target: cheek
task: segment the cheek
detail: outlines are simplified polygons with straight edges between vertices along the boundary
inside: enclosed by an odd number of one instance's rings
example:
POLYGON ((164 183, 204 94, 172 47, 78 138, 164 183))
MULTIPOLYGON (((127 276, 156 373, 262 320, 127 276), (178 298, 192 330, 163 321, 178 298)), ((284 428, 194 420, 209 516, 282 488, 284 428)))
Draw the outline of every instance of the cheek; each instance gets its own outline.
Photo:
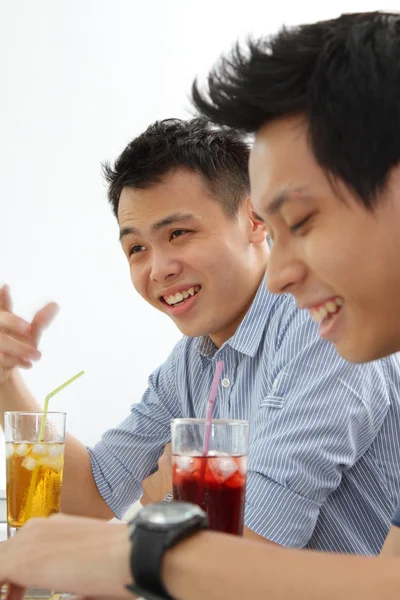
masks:
POLYGON ((130 271, 131 281, 135 289, 142 297, 146 297, 146 280, 143 272, 139 268, 130 266, 130 271))
POLYGON ((333 285, 343 279, 351 266, 349 259, 349 255, 344 245, 337 242, 334 237, 330 236, 328 232, 324 233, 323 232, 311 234, 304 239, 302 255, 304 262, 309 269, 316 274, 318 278, 328 284, 333 285))

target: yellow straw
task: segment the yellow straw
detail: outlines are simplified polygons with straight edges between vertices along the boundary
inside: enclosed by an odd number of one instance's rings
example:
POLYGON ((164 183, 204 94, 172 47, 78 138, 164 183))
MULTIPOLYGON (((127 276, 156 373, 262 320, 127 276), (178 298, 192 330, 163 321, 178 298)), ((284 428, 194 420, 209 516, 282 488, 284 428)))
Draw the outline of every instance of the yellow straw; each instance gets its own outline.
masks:
POLYGON ((43 413, 42 421, 39 434, 38 442, 43 441, 45 425, 46 421, 49 403, 50 399, 59 392, 71 383, 77 379, 84 374, 84 371, 82 370, 64 383, 49 393, 45 398, 43 413))
MULTIPOLYGON (((77 379, 84 374, 84 371, 82 370, 64 383, 49 393, 45 398, 42 420, 38 438, 38 442, 42 442, 44 438, 44 433, 48 410, 49 402, 51 398, 71 383, 77 379)), ((37 482, 39 466, 35 466, 34 471, 33 469, 25 510, 25 522, 30 518, 32 511, 33 498, 35 491, 37 482)))

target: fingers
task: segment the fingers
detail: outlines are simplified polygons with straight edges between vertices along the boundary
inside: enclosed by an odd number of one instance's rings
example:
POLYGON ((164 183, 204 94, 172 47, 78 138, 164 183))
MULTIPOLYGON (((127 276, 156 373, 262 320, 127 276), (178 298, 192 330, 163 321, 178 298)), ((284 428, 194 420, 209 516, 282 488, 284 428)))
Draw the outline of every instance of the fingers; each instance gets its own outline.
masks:
POLYGON ((51 323, 55 318, 59 311, 59 306, 53 302, 48 304, 43 308, 37 312, 31 324, 31 336, 37 345, 43 332, 51 323))
POLYGON ((12 308, 11 295, 10 297, 9 287, 8 285, 4 285, 0 290, 0 310, 5 310, 3 311, 11 312, 12 308))
POLYGON ((37 349, 37 343, 43 330, 49 325, 56 315, 58 311, 58 306, 54 303, 47 304, 44 308, 37 312, 31 324, 11 312, 12 306, 9 288, 6 284, 0 290, 0 371, 6 372, 16 367, 28 368, 32 368, 32 361, 41 359, 41 354, 37 349))
POLYGON ((29 360, 22 357, 15 357, 9 356, 1 352, 0 353, 0 368, 10 370, 16 367, 21 367, 27 369, 31 368, 32 364, 29 360))
POLYGON ((6 355, 13 357, 18 357, 22 358, 26 360, 38 360, 41 358, 41 354, 33 345, 15 337, 10 336, 6 333, 0 333, 0 351, 6 355))
POLYGON ((28 368, 32 366, 31 360, 38 360, 41 355, 37 350, 32 340, 29 338, 30 324, 16 316, 4 311, 0 311, 0 369, 5 369, 10 370, 17 366, 28 368))
POLYGON ((31 326, 28 322, 21 318, 15 315, 4 310, 0 310, 0 330, 6 331, 15 335, 28 336, 31 330, 31 326))

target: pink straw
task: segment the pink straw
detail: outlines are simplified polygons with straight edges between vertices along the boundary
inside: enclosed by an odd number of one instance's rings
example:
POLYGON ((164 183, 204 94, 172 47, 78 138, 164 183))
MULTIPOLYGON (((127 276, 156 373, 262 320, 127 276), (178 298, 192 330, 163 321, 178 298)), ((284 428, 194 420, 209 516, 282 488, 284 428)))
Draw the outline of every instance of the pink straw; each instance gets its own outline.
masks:
POLYGON ((224 366, 224 361, 221 360, 216 363, 216 369, 212 384, 209 398, 207 406, 205 429, 203 447, 203 456, 208 456, 209 448, 211 429, 213 412, 214 404, 217 392, 219 381, 221 377, 224 366))

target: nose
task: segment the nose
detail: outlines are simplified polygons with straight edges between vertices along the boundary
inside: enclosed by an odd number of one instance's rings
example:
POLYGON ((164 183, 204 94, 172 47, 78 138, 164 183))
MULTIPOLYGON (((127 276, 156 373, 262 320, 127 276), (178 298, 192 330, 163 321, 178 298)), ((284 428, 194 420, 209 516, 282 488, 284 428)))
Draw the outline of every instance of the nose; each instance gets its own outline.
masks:
POLYGON ((294 294, 296 287, 304 280, 306 273, 305 265, 300 261, 291 256, 287 248, 279 247, 275 244, 271 248, 268 264, 266 281, 268 289, 275 294, 290 293, 294 294))
POLYGON ((153 250, 150 272, 150 278, 152 281, 161 283, 169 280, 173 280, 181 274, 182 270, 181 262, 164 250, 155 252, 153 250))

